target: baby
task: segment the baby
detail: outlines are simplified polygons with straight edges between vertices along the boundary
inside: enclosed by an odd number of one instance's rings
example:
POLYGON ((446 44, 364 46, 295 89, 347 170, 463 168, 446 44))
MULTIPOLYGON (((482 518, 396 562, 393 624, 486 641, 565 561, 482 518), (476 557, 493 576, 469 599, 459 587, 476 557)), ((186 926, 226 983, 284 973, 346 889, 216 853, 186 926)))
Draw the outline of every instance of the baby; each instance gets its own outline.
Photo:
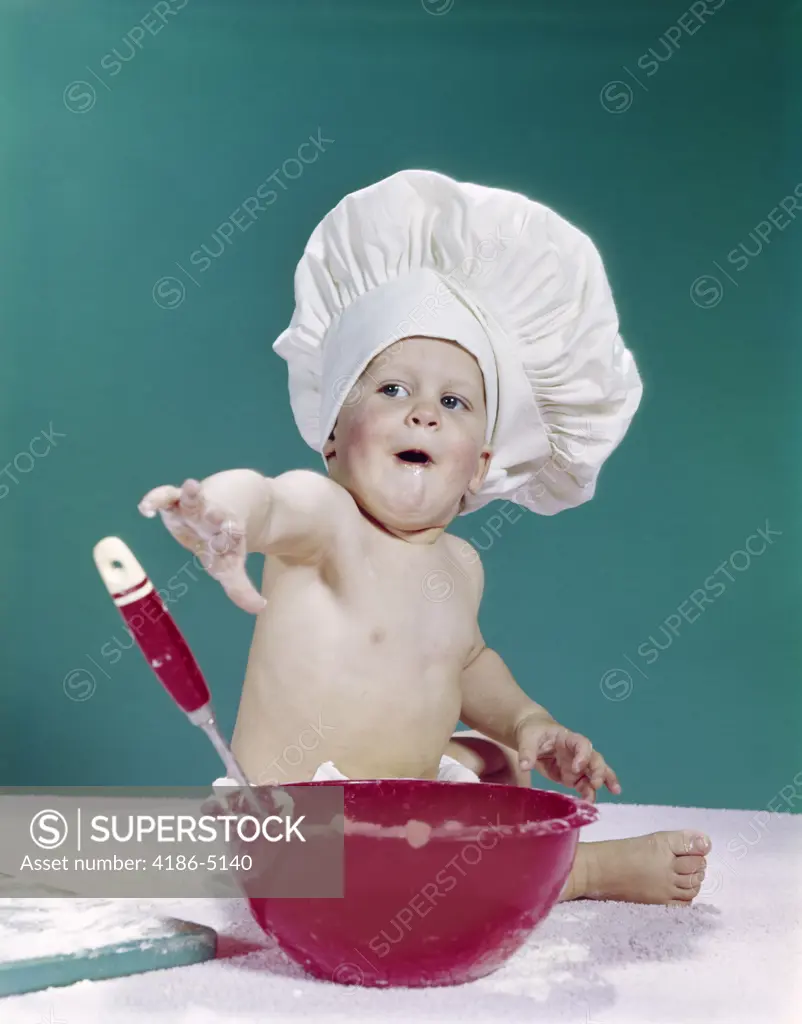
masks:
MULTIPOLYGON (((295 366, 294 413, 301 420, 309 407, 328 475, 300 469, 271 478, 250 470, 234 470, 149 491, 138 506, 145 516, 159 513, 175 539, 198 555, 235 603, 257 619, 232 746, 245 774, 257 785, 325 778, 409 778, 478 781, 483 778, 528 786, 532 769, 592 800, 602 786, 621 794, 618 778, 589 739, 562 726, 520 688, 498 654, 486 646, 477 622, 484 581, 480 556, 468 543, 445 531, 453 519, 488 496, 491 470, 513 460, 504 417, 515 382, 504 379, 504 354, 486 344, 490 329, 476 330, 476 310, 436 316, 438 330, 411 330, 394 344, 370 339, 370 302, 352 303, 360 318, 349 325, 340 315, 321 328, 333 353, 351 352, 350 365, 325 356, 310 390, 308 343, 295 366), (253 551, 266 555, 261 594, 246 575, 246 556, 253 551), (460 720, 472 731, 454 733, 460 720)), ((604 842, 578 844, 574 867, 560 898, 597 898, 686 905, 699 893, 710 843, 705 835, 687 830, 604 842)), ((393 304, 388 287, 372 314, 393 304)))

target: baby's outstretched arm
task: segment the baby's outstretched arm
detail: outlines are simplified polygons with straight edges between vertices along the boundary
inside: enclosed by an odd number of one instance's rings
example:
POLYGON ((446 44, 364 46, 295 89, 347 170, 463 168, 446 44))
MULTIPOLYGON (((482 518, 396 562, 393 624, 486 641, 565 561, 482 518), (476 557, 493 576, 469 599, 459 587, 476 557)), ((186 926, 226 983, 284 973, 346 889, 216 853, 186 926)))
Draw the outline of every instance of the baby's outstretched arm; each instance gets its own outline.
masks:
POLYGON ((266 602, 250 581, 245 568, 247 553, 254 552, 278 556, 290 561, 312 563, 323 558, 332 549, 338 526, 349 513, 353 500, 345 490, 328 478, 308 470, 294 470, 272 478, 246 468, 217 473, 201 482, 189 479, 180 488, 170 485, 155 488, 146 494, 138 506, 142 514, 150 517, 159 512, 169 531, 186 548, 205 558, 203 563, 208 572, 219 581, 233 601, 245 610, 258 614, 266 602))

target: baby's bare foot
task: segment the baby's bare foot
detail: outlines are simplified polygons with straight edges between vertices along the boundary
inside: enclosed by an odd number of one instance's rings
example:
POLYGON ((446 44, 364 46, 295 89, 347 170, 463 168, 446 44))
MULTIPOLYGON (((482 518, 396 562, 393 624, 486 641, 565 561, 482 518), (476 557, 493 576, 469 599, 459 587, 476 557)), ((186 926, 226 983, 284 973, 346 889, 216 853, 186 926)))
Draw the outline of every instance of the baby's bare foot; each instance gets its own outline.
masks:
POLYGON ((687 906, 698 894, 705 875, 706 855, 712 847, 709 838, 702 833, 689 829, 677 831, 664 831, 626 839, 579 843, 572 871, 559 900, 581 898, 682 906, 687 906))

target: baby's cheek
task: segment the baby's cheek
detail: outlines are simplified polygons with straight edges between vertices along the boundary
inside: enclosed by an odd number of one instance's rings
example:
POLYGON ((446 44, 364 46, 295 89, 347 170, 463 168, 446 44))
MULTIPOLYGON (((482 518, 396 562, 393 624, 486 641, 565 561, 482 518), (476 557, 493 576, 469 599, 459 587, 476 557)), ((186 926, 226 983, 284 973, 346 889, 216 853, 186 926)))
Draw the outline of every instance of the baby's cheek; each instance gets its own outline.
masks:
POLYGON ((455 463, 461 475, 470 476, 476 471, 478 464, 479 453, 473 441, 463 441, 454 446, 455 463))
POLYGON ((349 450, 360 454, 366 450, 371 434, 370 422, 368 417, 364 415, 354 414, 349 420, 347 435, 347 443, 349 450))
POLYGON ((349 411, 347 426, 343 439, 349 459, 354 458, 361 460, 369 456, 374 449, 381 446, 381 440, 384 436, 380 419, 367 408, 357 405, 349 411))

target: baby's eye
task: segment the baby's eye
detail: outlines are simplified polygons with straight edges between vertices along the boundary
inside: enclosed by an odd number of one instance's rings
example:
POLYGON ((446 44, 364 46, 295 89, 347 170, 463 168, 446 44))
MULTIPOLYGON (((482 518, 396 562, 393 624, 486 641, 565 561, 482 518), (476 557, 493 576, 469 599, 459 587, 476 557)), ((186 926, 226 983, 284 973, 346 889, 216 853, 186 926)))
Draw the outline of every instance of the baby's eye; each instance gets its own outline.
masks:
POLYGON ((380 388, 381 393, 387 394, 389 398, 390 397, 397 397, 397 393, 396 393, 398 389, 405 391, 407 390, 400 384, 386 384, 380 388), (393 393, 389 392, 393 391, 393 393))
MULTIPOLYGON (((452 395, 445 395, 441 400, 442 403, 451 402, 460 403, 463 407, 467 409, 467 405, 463 400, 456 396, 452 395)), ((454 409, 457 407, 454 405, 446 405, 446 408, 450 409, 454 409)))

